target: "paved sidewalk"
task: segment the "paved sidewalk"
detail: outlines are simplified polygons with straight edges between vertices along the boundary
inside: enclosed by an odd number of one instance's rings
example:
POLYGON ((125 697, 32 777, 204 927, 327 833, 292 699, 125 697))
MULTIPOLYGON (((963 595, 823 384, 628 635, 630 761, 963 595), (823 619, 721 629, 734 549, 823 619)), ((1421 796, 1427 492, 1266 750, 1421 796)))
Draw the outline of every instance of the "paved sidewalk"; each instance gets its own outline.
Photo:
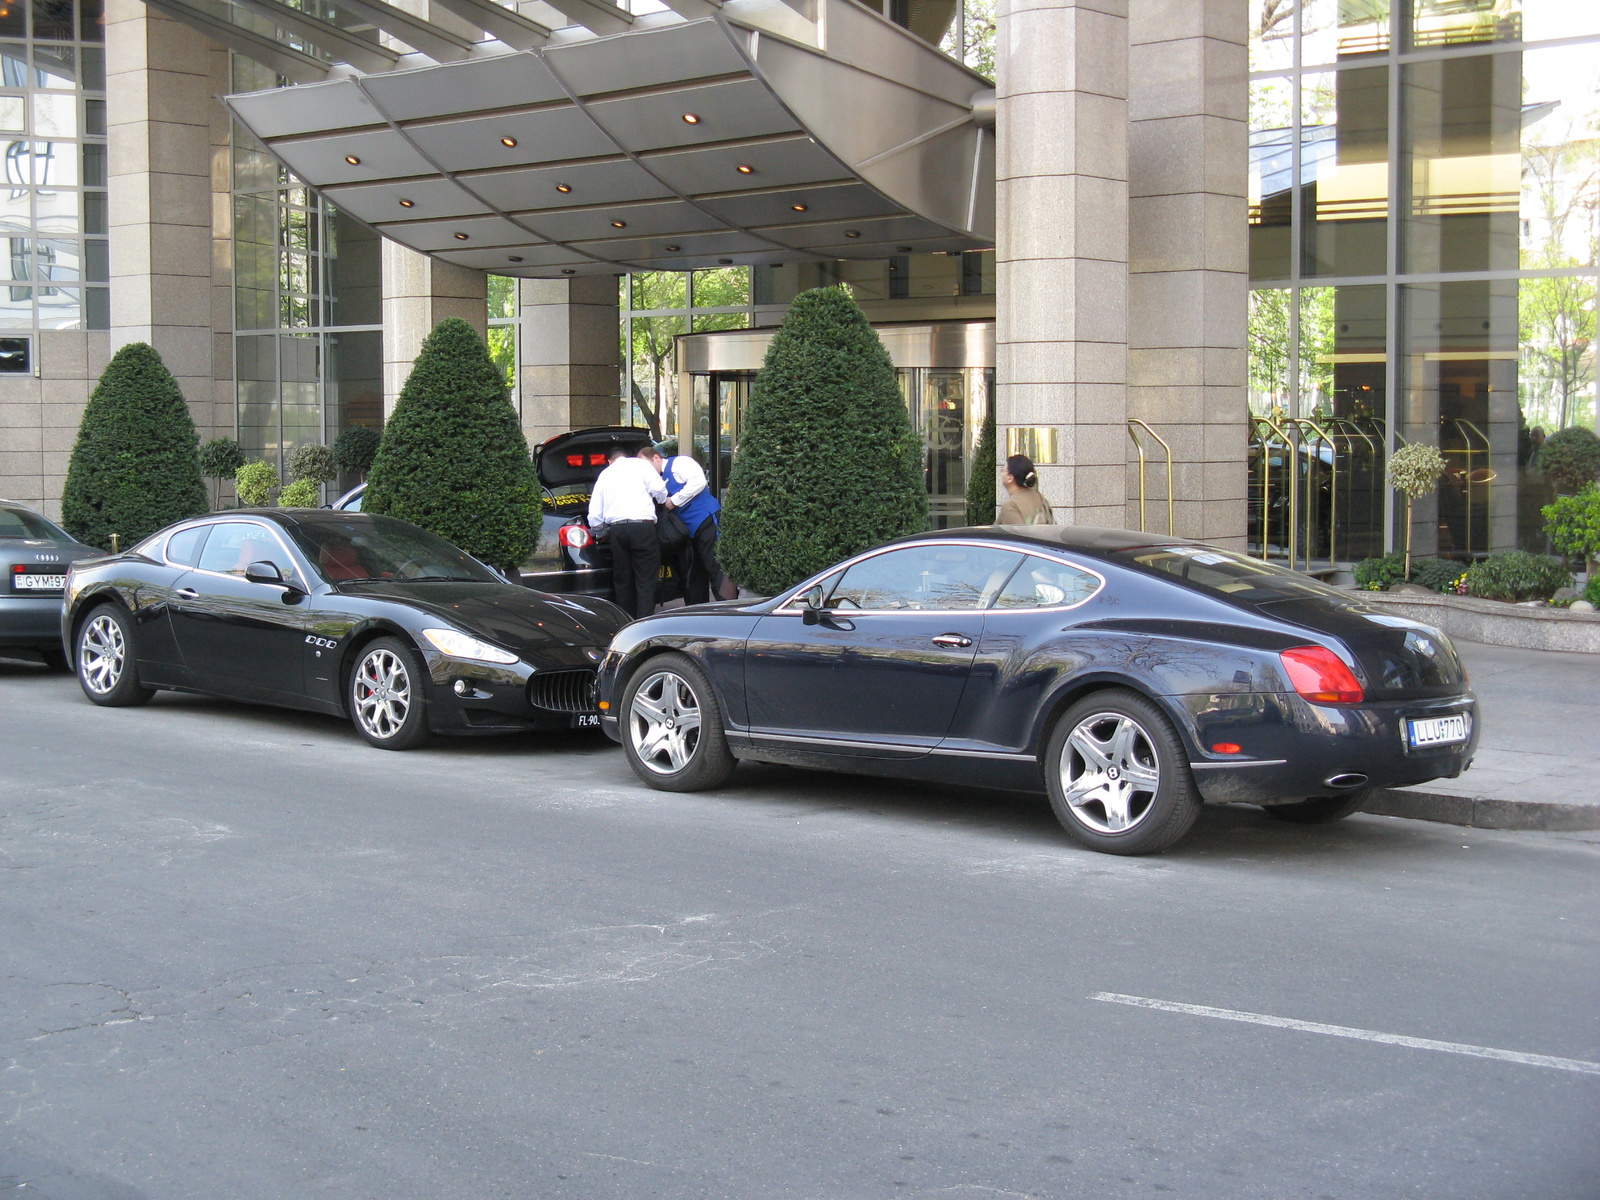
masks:
POLYGON ((1600 830, 1600 655, 1527 650, 1455 640, 1480 701, 1481 737, 1472 767, 1457 779, 1377 792, 1365 811, 1483 828, 1525 830, 1600 830))

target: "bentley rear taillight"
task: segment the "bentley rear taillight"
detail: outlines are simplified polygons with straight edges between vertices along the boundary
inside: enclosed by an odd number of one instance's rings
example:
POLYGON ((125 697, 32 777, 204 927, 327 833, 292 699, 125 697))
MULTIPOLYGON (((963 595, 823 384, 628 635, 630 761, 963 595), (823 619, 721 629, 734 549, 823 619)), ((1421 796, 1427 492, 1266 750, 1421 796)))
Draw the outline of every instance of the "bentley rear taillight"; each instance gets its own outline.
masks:
POLYGON ((1287 649, 1279 654, 1285 670, 1297 693, 1304 699, 1320 704, 1359 704, 1364 698, 1363 689, 1345 662, 1326 647, 1310 645, 1287 649))

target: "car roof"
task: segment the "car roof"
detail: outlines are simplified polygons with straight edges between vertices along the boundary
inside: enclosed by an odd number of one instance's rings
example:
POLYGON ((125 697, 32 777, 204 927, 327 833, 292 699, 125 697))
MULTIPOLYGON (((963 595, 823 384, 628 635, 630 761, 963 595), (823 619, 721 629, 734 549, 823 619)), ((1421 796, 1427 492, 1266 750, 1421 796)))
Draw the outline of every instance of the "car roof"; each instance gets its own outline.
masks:
POLYGON ((1167 545, 1194 544, 1193 540, 1169 535, 1103 527, 1068 525, 993 525, 946 529, 911 535, 906 541, 958 538, 968 538, 1019 543, 1019 549, 1035 546, 1041 548, 1065 549, 1103 558, 1116 551, 1167 545))

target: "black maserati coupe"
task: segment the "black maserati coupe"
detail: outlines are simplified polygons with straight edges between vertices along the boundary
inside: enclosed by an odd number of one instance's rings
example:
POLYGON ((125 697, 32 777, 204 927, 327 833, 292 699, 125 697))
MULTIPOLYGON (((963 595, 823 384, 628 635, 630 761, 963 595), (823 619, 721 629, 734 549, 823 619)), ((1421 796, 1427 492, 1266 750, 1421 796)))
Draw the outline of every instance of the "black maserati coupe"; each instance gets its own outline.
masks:
POLYGON ((627 626, 613 640, 601 668, 597 693, 603 729, 623 746, 635 774, 656 789, 695 791, 723 782, 738 758, 1046 793, 1067 833, 1090 848, 1124 855, 1157 852, 1184 836, 1204 803, 1253 803, 1286 820, 1313 824, 1358 811, 1370 790, 1457 776, 1469 765, 1478 733, 1476 702, 1454 648, 1440 631, 1379 610, 1304 575, 1205 544, 1119 530, 1045 526, 959 529, 912 536, 852 557, 771 600, 707 605, 657 614, 627 626))
POLYGON ((122 554, 74 564, 68 573, 60 630, 86 696, 99 705, 144 704, 158 688, 193 691, 350 717, 368 742, 390 750, 416 747, 432 733, 474 734, 596 725, 592 685, 602 650, 628 617, 605 599, 548 595, 510 583, 446 540, 393 517, 310 509, 230 511, 172 525, 122 554))

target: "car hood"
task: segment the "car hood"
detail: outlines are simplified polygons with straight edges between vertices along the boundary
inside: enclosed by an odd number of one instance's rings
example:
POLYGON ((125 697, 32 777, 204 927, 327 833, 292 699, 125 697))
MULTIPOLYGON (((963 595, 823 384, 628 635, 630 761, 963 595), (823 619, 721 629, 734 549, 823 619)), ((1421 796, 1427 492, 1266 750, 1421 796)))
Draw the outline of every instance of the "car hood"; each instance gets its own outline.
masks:
POLYGON ((344 584, 340 589, 346 594, 393 600, 442 619, 448 624, 484 638, 526 657, 572 658, 569 650, 603 649, 626 621, 621 611, 605 603, 548 596, 512 584, 388 581, 344 584))
POLYGON ((18 564, 37 569, 60 565, 64 573, 66 566, 87 559, 105 556, 105 551, 80 543, 56 539, 0 538, 0 568, 9 573, 12 566, 18 564))

